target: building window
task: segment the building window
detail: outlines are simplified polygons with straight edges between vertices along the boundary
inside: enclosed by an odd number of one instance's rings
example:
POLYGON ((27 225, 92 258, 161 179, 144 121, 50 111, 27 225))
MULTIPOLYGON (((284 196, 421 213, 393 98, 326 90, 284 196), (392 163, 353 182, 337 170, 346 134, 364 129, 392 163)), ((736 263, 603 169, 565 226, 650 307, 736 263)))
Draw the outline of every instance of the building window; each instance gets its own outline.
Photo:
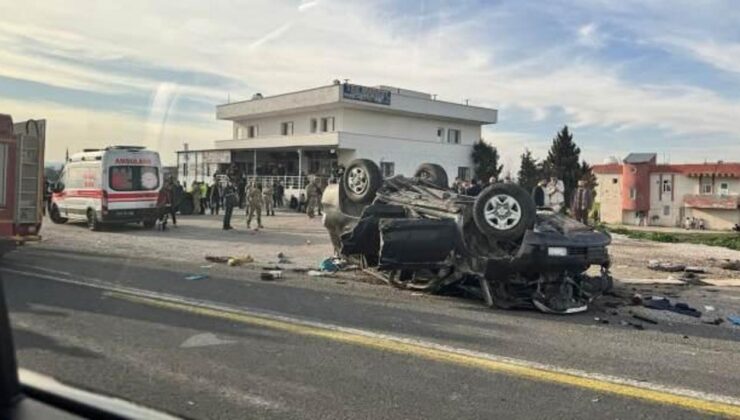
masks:
POLYGON ((333 132, 335 128, 334 125, 334 121, 335 121, 334 117, 326 117, 321 119, 321 131, 324 132, 333 132))
POLYGON ((0 144, 0 169, 0 188, 0 207, 5 207, 6 205, 6 168, 8 168, 7 159, 7 151, 8 147, 7 144, 0 144))
POLYGON ((704 194, 712 194, 712 185, 709 183, 703 183, 701 186, 701 193, 704 194))
POLYGON ((471 169, 468 167, 458 167, 458 177, 462 180, 471 180, 471 169))
POLYGON ((672 186, 670 180, 663 180, 662 187, 662 191, 665 192, 671 192, 672 188, 672 186))
POLYGON ((630 188, 630 199, 632 200, 636 200, 637 196, 637 190, 634 188, 630 188))
POLYGON ((311 120, 310 118, 310 132, 312 133, 316 133, 318 130, 318 121, 316 118, 312 118, 311 120))
POLYGON ((294 125, 292 121, 290 122, 285 122, 281 123, 281 132, 282 136, 293 135, 294 131, 294 125))
POLYGON ((443 127, 439 127, 438 129, 437 127, 437 136, 438 140, 443 141, 444 137, 444 134, 445 130, 443 127))
POLYGON ((244 128, 244 127, 237 125, 236 130, 236 138, 238 139, 242 139, 246 138, 246 132, 244 128))
POLYGON ((461 138, 459 129, 448 129, 448 133, 447 142, 453 144, 460 144, 460 138, 461 138))
POLYGON ((671 210, 670 206, 667 206, 667 205, 663 207, 663 216, 670 216, 670 210, 671 210))
POLYGON ((729 183, 727 182, 722 182, 721 184, 720 182, 719 193, 719 194, 724 196, 729 195, 729 183))
POLYGON ((612 178, 612 184, 617 184, 618 182, 618 178, 612 178))
POLYGON ((256 125, 249 125, 247 129, 247 138, 253 138, 258 136, 258 126, 256 125))
POLYGON ((385 178, 393 176, 394 174, 395 167, 394 162, 381 162, 380 165, 381 172, 383 177, 385 178))

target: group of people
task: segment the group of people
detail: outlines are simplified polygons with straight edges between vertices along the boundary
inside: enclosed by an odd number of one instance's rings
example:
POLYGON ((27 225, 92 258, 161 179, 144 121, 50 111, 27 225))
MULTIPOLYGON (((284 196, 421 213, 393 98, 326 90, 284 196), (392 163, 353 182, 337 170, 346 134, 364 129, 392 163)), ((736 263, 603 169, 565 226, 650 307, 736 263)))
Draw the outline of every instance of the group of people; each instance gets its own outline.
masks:
MULTIPOLYGON (((565 189, 563 181, 556 177, 552 177, 548 180, 542 180, 535 186, 532 192, 532 197, 537 208, 549 208, 556 212, 561 212, 565 204, 565 189)), ((578 180, 576 189, 571 196, 570 209, 570 215, 581 223, 588 224, 589 214, 593 204, 593 193, 586 180, 578 180)))

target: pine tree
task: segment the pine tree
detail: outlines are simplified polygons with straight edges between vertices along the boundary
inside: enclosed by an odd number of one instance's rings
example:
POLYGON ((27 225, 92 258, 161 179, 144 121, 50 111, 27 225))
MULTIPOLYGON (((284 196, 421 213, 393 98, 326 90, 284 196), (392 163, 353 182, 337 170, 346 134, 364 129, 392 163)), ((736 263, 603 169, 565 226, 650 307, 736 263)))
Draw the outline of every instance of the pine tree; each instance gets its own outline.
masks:
POLYGON ((570 203, 570 199, 582 174, 582 169, 580 163, 580 150, 573 140, 573 136, 566 125, 562 130, 558 132, 552 143, 550 150, 544 164, 550 176, 554 176, 563 181, 565 189, 565 203, 570 203))
POLYGON ((525 149, 525 151, 521 156, 520 168, 518 174, 518 183, 527 191, 531 191, 542 178, 543 178, 540 166, 532 156, 530 149, 525 149))
POLYGON ((580 166, 580 174, 579 179, 586 180, 586 186, 590 189, 595 197, 595 191, 598 184, 597 179, 595 175, 592 170, 591 166, 584 160, 583 160, 580 166))
POLYGON ((474 145, 472 153, 472 158, 474 165, 475 177, 485 183, 492 177, 497 180, 498 180, 504 166, 498 164, 499 156, 496 148, 485 142, 482 139, 474 145))

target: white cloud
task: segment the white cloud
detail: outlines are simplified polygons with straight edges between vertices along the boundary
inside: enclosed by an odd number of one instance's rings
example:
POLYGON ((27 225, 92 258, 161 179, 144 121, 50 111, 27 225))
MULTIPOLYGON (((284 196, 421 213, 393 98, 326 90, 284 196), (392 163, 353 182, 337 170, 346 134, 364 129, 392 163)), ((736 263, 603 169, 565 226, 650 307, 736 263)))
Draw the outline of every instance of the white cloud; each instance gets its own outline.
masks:
MULTIPOLYGON (((488 28, 512 16, 483 11, 463 18, 448 10, 435 10, 437 16, 456 16, 454 20, 441 19, 436 26, 421 26, 422 31, 408 31, 408 22, 390 19, 373 2, 329 1, 300 3, 259 0, 244 6, 188 0, 165 4, 140 0, 118 2, 79 1, 74 9, 63 3, 32 2, 7 14, 0 5, 0 40, 11 39, 17 47, 19 36, 29 37, 71 57, 90 59, 112 56, 173 69, 207 72, 243 81, 248 88, 232 92, 232 99, 248 98, 256 91, 272 94, 324 84, 335 78, 351 78, 355 83, 397 85, 438 94, 440 99, 459 101, 469 97, 472 104, 529 108, 536 123, 548 118, 550 110, 564 109, 567 122, 575 127, 596 126, 611 130, 641 127, 658 128, 675 135, 730 136, 740 134, 740 104, 709 90, 686 86, 660 86, 629 83, 609 64, 579 60, 565 47, 550 51, 533 51, 528 60, 506 61, 498 54, 500 45, 525 48, 516 37, 487 38, 488 28), (13 16, 11 31, 2 32, 8 20, 2 16, 13 16), (79 19, 78 10, 87 10, 86 19, 79 19)), ((156 96, 166 80, 155 80, 28 56, 0 42, 0 74, 80 89, 118 92, 136 89, 156 96)), ((179 85, 168 101, 156 102, 157 107, 177 105, 177 98, 201 98, 207 101, 223 101, 227 94, 216 89, 179 85)), ((165 114, 153 112, 158 117, 146 122, 157 135, 135 129, 144 137, 176 138, 185 125, 160 118, 165 114), (167 123, 162 136, 162 121, 167 123)), ((597 47, 603 44, 605 35, 597 23, 587 23, 578 29, 575 43, 597 47)), ((203 125, 197 132, 205 142, 221 136, 206 132, 203 125)), ((59 105, 39 103, 36 115, 59 105)), ((739 61, 729 57, 722 65, 730 67, 739 61)), ((523 149, 511 154, 512 166, 523 149)), ((75 116, 89 111, 77 109, 75 116)), ((68 141, 80 143, 69 135, 68 141)))

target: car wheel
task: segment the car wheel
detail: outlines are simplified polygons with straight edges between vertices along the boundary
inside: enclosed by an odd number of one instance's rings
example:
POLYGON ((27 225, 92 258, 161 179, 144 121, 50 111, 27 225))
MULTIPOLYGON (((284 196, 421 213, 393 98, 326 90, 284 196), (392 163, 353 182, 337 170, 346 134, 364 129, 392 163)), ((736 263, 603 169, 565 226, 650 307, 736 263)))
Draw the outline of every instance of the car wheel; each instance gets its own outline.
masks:
POLYGON ((447 189, 449 186, 448 177, 445 170, 441 165, 430 163, 422 163, 417 169, 414 175, 416 177, 431 183, 442 189, 447 189))
POLYGON ((523 236, 525 231, 533 227, 536 215, 535 205, 530 195, 518 185, 509 183, 496 183, 485 188, 476 198, 473 209, 473 215, 474 221, 479 230, 491 238, 498 240, 516 240, 523 236))
POLYGON ((61 224, 66 223, 68 219, 61 216, 58 206, 54 205, 53 205, 50 212, 50 218, 53 223, 57 224, 61 224))
POLYGON ((87 214, 87 223, 89 230, 94 231, 99 231, 101 228, 101 224, 98 219, 95 211, 91 209, 88 209, 87 214))
POLYGON ((347 197, 352 201, 356 203, 368 204, 372 202, 383 181, 382 176, 378 167, 373 161, 366 159, 356 159, 348 165, 343 176, 342 185, 347 197))

